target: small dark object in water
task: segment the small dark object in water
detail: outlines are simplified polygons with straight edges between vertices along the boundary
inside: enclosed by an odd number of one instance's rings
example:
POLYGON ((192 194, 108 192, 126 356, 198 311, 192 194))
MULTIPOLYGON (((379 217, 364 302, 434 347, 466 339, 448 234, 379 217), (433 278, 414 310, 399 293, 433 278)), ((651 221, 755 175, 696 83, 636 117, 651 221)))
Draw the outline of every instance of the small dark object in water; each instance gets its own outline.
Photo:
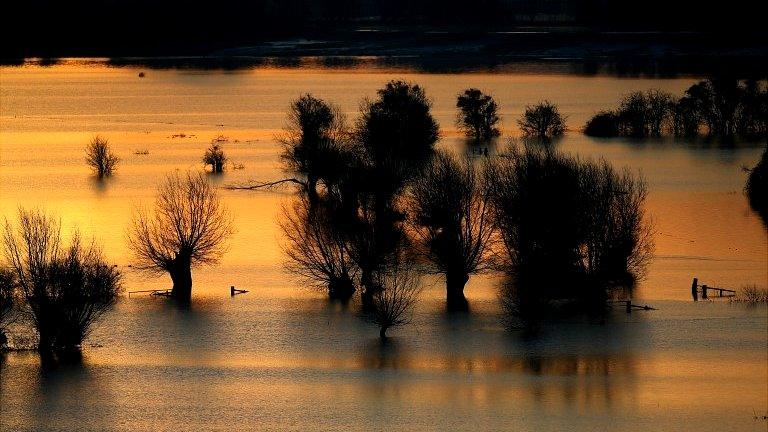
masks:
POLYGON ((243 294, 249 292, 246 290, 237 289, 233 286, 232 285, 230 289, 231 295, 232 297, 238 294, 243 294))
POLYGON ((141 71, 143 72, 139 72, 138 76, 140 77, 138 78, 144 78, 145 76, 145 72, 141 71))

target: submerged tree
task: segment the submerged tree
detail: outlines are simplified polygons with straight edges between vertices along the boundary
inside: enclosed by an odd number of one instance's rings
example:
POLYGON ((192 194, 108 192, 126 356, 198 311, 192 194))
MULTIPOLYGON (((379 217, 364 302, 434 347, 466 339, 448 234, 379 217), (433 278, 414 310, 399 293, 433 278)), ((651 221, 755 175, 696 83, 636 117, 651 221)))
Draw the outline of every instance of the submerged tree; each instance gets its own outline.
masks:
POLYGON ((107 140, 97 136, 91 140, 86 149, 86 162, 93 170, 99 178, 103 178, 112 174, 120 160, 118 156, 113 153, 107 140))
POLYGON ((456 121, 457 127, 476 142, 482 142, 487 141, 499 135, 501 131, 496 127, 500 119, 497 104, 492 97, 475 88, 469 88, 458 96, 456 106, 459 110, 456 121))
POLYGON ((445 275, 448 308, 455 310, 466 309, 468 304, 463 290, 470 275, 486 269, 488 248, 492 235, 488 189, 485 184, 485 178, 469 160, 460 161, 445 151, 438 151, 432 161, 412 184, 409 205, 416 234, 424 248, 431 272, 445 275))
POLYGON ((206 166, 210 165, 213 173, 222 173, 227 159, 222 148, 219 144, 214 143, 207 149, 203 157, 203 162, 206 166))
POLYGON ((306 177, 305 189, 309 197, 314 202, 317 198, 317 184, 322 180, 327 182, 336 175, 337 159, 347 140, 347 133, 343 114, 338 107, 315 97, 310 94, 306 94, 293 101, 290 107, 287 124, 284 134, 278 138, 283 146, 283 152, 281 156, 289 170, 297 173, 306 177))
POLYGON ((518 125, 525 136, 536 138, 540 140, 549 140, 563 135, 566 129, 565 117, 560 114, 557 106, 548 101, 544 101, 532 106, 527 106, 523 115, 518 121, 518 125))
POLYGON ((18 227, 14 227, 7 219, 3 238, 5 257, 14 274, 15 281, 27 304, 40 338, 39 349, 44 356, 56 353, 60 355, 78 351, 83 339, 87 337, 94 324, 110 307, 116 299, 120 289, 120 274, 116 267, 106 263, 99 248, 92 244, 83 247, 78 234, 74 235, 69 247, 62 245, 59 223, 41 212, 20 210, 18 227))
POLYGON ((491 167, 494 220, 508 256, 517 299, 526 311, 534 316, 551 301, 559 299, 573 299, 590 307, 603 305, 610 286, 630 284, 643 273, 652 248, 649 222, 644 215, 645 184, 627 172, 618 173, 606 162, 583 161, 551 151, 529 149, 521 150, 513 147, 491 167))
POLYGON ((184 177, 177 174, 169 175, 159 189, 153 214, 141 209, 135 213, 128 239, 135 257, 135 266, 139 269, 154 273, 168 272, 173 282, 172 296, 178 300, 189 301, 191 297, 192 281, 191 270, 193 266, 215 264, 224 252, 225 242, 232 232, 231 219, 222 205, 216 192, 202 174, 187 173, 184 177))
POLYGON ((357 268, 347 248, 348 236, 332 205, 327 203, 314 206, 306 197, 301 197, 291 210, 285 209, 280 224, 287 241, 283 251, 289 259, 288 270, 304 278, 307 282, 326 290, 330 299, 346 301, 354 294, 357 268))
POLYGON ((372 322, 380 327, 379 335, 383 342, 388 338, 386 333, 388 329, 404 325, 410 322, 412 310, 420 292, 420 279, 417 272, 400 260, 396 260, 392 265, 376 273, 374 277, 374 283, 380 287, 373 296, 373 304, 370 317, 372 322))
POLYGON ((620 132, 619 121, 618 115, 610 111, 600 111, 588 120, 584 128, 584 134, 596 137, 614 137, 619 136, 620 132))

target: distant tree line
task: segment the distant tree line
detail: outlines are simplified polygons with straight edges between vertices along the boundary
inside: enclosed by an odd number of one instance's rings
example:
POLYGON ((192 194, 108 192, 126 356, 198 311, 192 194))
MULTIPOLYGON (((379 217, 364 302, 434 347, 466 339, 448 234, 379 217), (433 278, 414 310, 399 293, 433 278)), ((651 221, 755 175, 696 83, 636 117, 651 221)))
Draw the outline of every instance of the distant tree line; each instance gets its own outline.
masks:
POLYGON ((702 81, 693 85, 679 98, 669 93, 658 90, 650 90, 643 92, 634 92, 624 96, 617 110, 599 112, 588 121, 584 129, 584 134, 601 137, 625 136, 634 138, 657 137, 665 135, 672 135, 680 137, 695 137, 703 135, 728 139, 736 137, 751 139, 764 139, 768 137, 768 82, 753 80, 739 80, 732 78, 715 78, 702 81))

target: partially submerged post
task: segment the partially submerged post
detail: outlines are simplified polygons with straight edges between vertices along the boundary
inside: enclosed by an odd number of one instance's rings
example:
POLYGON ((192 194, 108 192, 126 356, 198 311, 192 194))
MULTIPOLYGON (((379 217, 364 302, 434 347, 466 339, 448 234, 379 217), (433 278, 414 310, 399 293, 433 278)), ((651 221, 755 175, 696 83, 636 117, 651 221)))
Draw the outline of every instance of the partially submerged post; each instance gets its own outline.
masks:
POLYGON ((698 279, 694 276, 692 283, 691 290, 692 296, 694 301, 698 301, 698 279))

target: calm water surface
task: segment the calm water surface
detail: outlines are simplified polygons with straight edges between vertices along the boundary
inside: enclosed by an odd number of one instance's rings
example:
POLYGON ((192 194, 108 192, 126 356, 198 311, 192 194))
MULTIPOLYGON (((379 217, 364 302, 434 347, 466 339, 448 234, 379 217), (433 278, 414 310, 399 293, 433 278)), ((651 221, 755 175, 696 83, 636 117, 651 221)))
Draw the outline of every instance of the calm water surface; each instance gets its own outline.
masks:
POLYGON ((393 343, 381 347, 374 327, 361 321, 354 304, 347 309, 332 305, 282 271, 281 235, 275 220, 292 191, 252 192, 220 190, 238 229, 220 266, 195 270, 194 303, 184 310, 154 298, 123 298, 86 343, 84 364, 43 372, 35 354, 10 353, 0 358, 0 430, 254 430, 511 429, 765 431, 766 423, 753 417, 768 410, 768 309, 688 302, 692 276, 714 286, 768 285, 766 230, 746 202, 742 190, 746 175, 741 167, 757 163, 760 145, 723 146, 667 140, 638 142, 588 139, 577 131, 594 112, 614 106, 623 93, 655 87, 679 94, 696 79, 637 79, 548 74, 416 74, 376 69, 335 70, 262 68, 238 71, 151 70, 140 80, 137 69, 65 64, 54 67, 0 67, 0 215, 11 218, 19 206, 44 208, 59 215, 67 232, 75 226, 104 245, 106 256, 124 269, 126 290, 169 287, 167 278, 147 278, 132 271, 124 234, 134 207, 151 204, 156 186, 170 170, 202 170, 201 155, 212 139, 223 134, 228 155, 244 167, 210 179, 218 185, 279 178, 281 174, 275 136, 283 126, 288 102, 305 91, 338 103, 352 120, 361 101, 390 79, 403 78, 423 84, 434 103, 434 113, 444 130, 441 145, 462 153, 468 149, 454 127, 456 93, 471 85, 491 92, 500 103, 505 135, 517 135, 515 121, 526 105, 548 98, 560 106, 572 129, 558 146, 587 158, 601 158, 643 173, 649 185, 648 209, 655 226, 656 256, 635 296, 660 310, 611 316, 605 324, 555 323, 536 339, 506 329, 496 303, 497 279, 474 277, 466 289, 472 308, 471 316, 448 317, 443 311, 441 281, 429 281, 410 326, 393 332, 393 343), (97 133, 109 139, 123 160, 115 177, 98 183, 83 162, 83 147, 97 133), (229 299, 230 284, 252 292, 229 299))

